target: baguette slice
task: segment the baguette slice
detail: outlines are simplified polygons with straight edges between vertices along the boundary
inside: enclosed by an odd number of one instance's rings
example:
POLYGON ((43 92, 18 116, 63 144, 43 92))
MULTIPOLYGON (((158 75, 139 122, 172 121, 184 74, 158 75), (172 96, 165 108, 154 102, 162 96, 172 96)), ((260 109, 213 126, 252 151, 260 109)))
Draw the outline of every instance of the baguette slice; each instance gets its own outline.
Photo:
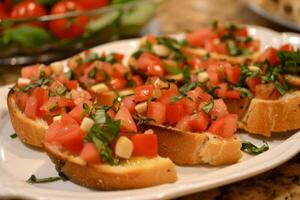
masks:
POLYGON ((18 137, 23 143, 36 147, 41 148, 43 147, 42 142, 46 132, 46 130, 48 126, 45 122, 36 120, 33 120, 25 116, 20 110, 16 104, 14 98, 14 92, 11 90, 8 95, 7 100, 8 109, 10 116, 12 125, 18 137))
POLYGON ((265 100, 256 98, 252 99, 249 105, 247 110, 239 120, 239 128, 243 129, 253 134, 257 134, 265 136, 270 137, 272 132, 282 132, 300 129, 300 91, 296 91, 294 92, 288 93, 283 96, 277 100, 265 100))
POLYGON ((239 161, 242 156, 241 150, 241 144, 238 137, 230 138, 221 138, 207 132, 200 133, 184 132, 172 127, 167 127, 160 125, 152 124, 150 125, 144 125, 141 129, 147 129, 151 128, 158 136, 159 151, 159 155, 170 158, 174 163, 181 165, 194 165, 203 163, 213 165, 223 165, 235 163, 239 161))
POLYGON ((56 166, 57 170, 62 172, 73 182, 80 185, 94 189, 109 190, 113 190, 130 189, 147 187, 162 184, 175 182, 177 179, 175 166, 171 160, 167 158, 158 157, 154 158, 133 158, 117 166, 111 166, 107 164, 93 165, 89 166, 83 160, 78 157, 75 157, 63 151, 56 145, 45 143, 44 144, 45 149, 52 161, 56 166))

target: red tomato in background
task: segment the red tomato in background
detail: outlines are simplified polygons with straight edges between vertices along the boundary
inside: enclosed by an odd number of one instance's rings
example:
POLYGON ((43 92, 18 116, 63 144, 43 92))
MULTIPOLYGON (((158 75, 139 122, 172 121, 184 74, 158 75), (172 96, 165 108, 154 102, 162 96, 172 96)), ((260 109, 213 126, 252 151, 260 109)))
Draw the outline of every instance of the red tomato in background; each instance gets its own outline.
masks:
POLYGON ((239 66, 235 65, 234 66, 230 65, 225 65, 225 72, 227 79, 230 83, 237 84, 239 81, 241 71, 239 66))
POLYGON ((130 113, 126 107, 124 106, 122 106, 117 113, 115 117, 115 120, 120 120, 121 122, 120 131, 123 132, 127 133, 128 132, 137 132, 137 128, 135 123, 130 113))
MULTIPOLYGON (((47 14, 47 12, 44 6, 32 0, 27 0, 19 3, 14 6, 10 14, 10 18, 15 19, 33 17, 39 17, 47 14)), ((40 27, 44 27, 45 25, 44 23, 40 22, 29 22, 31 23, 26 23, 26 25, 36 26, 40 27)))
POLYGON ((3 3, 6 10, 7 11, 11 11, 11 10, 13 6, 13 2, 12 1, 14 0, 4 0, 4 3, 3 3))
POLYGON ((0 19, 5 19, 7 16, 7 12, 6 11, 3 3, 0 3, 0 19))
POLYGON ((216 34, 211 30, 207 28, 204 28, 197 30, 193 32, 187 34, 186 38, 189 45, 196 47, 204 47, 205 43, 214 39, 217 38, 216 34))
POLYGON ((123 98, 122 102, 123 104, 128 110, 131 114, 135 113, 135 108, 136 104, 134 100, 134 95, 130 95, 132 96, 127 96, 123 98))
POLYGON ((267 61, 272 65, 277 65, 279 62, 279 60, 277 56, 277 50, 275 48, 271 47, 267 49, 259 59, 261 61, 269 60, 267 61))
POLYGON ((248 32, 247 28, 243 27, 245 28, 241 28, 236 31, 233 33, 235 37, 248 37, 248 32))
POLYGON ((89 10, 100 8, 105 6, 108 5, 109 1, 107 0, 77 0, 77 1, 84 9, 89 10))
MULTIPOLYGON (((79 16, 72 19, 60 19, 49 22, 49 27, 52 33, 56 36, 62 39, 72 39, 80 36, 84 31, 87 23, 88 23, 89 19, 87 16, 79 16)), ((67 12, 75 11, 79 12, 84 10, 84 9, 81 5, 74 1, 70 0, 65 0, 67 1, 60 1, 53 6, 51 10, 51 15, 63 14, 67 12)))
POLYGON ((134 91, 135 95, 134 93, 135 101, 138 102, 142 102, 148 100, 152 95, 154 91, 155 87, 152 85, 141 85, 143 86, 138 86, 134 91))
POLYGON ((139 69, 144 70, 146 71, 149 66, 153 66, 160 65, 161 63, 160 58, 151 53, 146 52, 144 53, 138 58, 137 62, 137 66, 139 69))

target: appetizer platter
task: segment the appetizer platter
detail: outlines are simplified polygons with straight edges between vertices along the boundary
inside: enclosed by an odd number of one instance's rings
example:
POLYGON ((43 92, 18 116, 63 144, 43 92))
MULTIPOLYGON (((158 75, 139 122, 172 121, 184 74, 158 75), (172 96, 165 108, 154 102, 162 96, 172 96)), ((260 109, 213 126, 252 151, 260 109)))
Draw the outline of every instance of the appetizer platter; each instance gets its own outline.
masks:
POLYGON ((214 22, 211 27, 199 29, 190 33, 172 36, 157 36, 149 35, 142 38, 113 42, 85 51, 66 60, 46 65, 37 64, 23 68, 20 77, 15 85, 1 88, 0 127, 0 195, 40 199, 116 199, 123 197, 130 199, 165 199, 208 189, 250 177, 279 165, 299 152, 300 81, 299 75, 300 55, 300 35, 286 33, 280 34, 266 28, 251 26, 245 27, 228 23, 214 22))

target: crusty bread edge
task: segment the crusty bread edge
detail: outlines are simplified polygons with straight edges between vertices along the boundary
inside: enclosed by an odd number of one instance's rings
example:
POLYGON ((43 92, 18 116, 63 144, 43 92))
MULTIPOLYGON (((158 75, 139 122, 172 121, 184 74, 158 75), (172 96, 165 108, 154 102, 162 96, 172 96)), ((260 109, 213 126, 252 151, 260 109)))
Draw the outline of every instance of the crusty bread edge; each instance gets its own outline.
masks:
POLYGON ((247 131, 253 134, 257 134, 269 137, 271 136, 272 132, 276 133, 300 129, 300 91, 295 91, 285 95, 277 100, 265 100, 256 98, 252 99, 249 106, 247 111, 244 115, 239 122, 239 128, 247 131))
POLYGON ((153 158, 145 158, 139 161, 128 161, 123 165, 111 166, 107 164, 91 165, 86 164, 85 162, 78 157, 72 156, 64 152, 52 144, 45 143, 45 149, 51 159, 56 166, 57 170, 62 172, 73 182, 80 185, 94 189, 101 190, 118 190, 140 188, 148 187, 163 184, 176 182, 177 178, 175 166, 171 159, 159 157, 153 158), (130 162, 134 163, 129 164, 130 162))
POLYGON ((200 133, 184 132, 174 128, 159 125, 151 124, 143 125, 142 129, 147 129, 151 128, 155 133, 158 137, 159 149, 159 155, 170 158, 174 163, 181 165, 195 165, 199 164, 222 165, 230 164, 238 162, 242 156, 241 149, 241 144, 239 139, 237 136, 230 138, 222 138, 207 132, 200 133))
POLYGON ((18 137, 23 143, 36 147, 41 148, 43 147, 42 142, 46 132, 47 126, 42 124, 27 117, 20 111, 15 102, 14 97, 14 93, 11 89, 8 95, 7 100, 8 109, 11 120, 12 125, 18 137))

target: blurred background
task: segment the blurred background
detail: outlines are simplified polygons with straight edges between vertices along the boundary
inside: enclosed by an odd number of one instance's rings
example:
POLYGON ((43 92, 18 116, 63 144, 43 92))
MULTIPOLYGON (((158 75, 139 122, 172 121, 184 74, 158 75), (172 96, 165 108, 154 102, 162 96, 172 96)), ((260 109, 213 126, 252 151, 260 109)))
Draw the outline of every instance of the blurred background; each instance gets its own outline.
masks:
POLYGON ((35 63, 48 63, 55 60, 61 60, 85 49, 114 40, 135 37, 149 33, 158 34, 167 34, 188 31, 208 25, 214 20, 229 21, 237 23, 258 25, 265 26, 280 31, 299 31, 300 27, 297 22, 300 6, 299 1, 281 0, 258 0, 252 1, 240 0, 127 0, 11 0, 1 0, 0 6, 0 85, 14 82, 19 72, 20 66, 35 63))

